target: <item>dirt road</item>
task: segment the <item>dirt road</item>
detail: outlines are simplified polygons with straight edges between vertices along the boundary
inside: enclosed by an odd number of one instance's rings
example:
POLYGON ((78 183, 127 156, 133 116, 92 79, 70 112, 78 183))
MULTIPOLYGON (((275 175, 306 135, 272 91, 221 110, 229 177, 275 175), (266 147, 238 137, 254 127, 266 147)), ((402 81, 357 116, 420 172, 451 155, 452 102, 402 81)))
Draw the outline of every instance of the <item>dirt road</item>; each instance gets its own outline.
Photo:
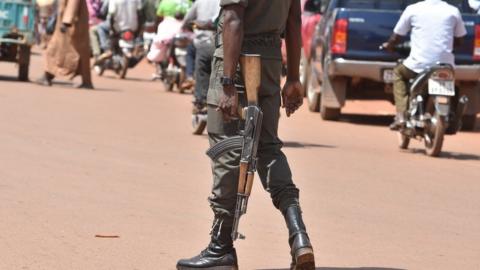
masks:
MULTIPOLYGON (((159 83, 149 81, 151 68, 145 65, 129 73, 128 79, 122 81, 111 78, 95 78, 96 91, 74 90, 67 84, 58 84, 51 88, 13 81, 16 70, 13 65, 1 63, 0 72, 0 269, 31 269, 173 269, 178 258, 194 255, 206 246, 211 222, 211 213, 206 200, 211 183, 209 162, 204 153, 207 147, 206 137, 190 135, 190 96, 164 92, 159 83)), ((318 269, 372 269, 383 270, 406 269, 480 269, 480 132, 463 133, 446 139, 443 157, 434 159, 424 156, 421 143, 414 143, 412 150, 402 152, 396 149, 396 138, 386 127, 392 117, 383 115, 392 111, 392 106, 382 102, 356 102, 348 104, 342 122, 325 122, 316 114, 309 113, 305 107, 291 118, 281 117, 281 132, 297 185, 301 188, 301 199, 306 221, 315 249, 318 269)), ((250 202, 249 212, 242 220, 241 229, 248 239, 237 243, 241 269, 288 269, 289 259, 286 228, 280 214, 271 205, 268 195, 257 181, 250 202)), ((43 65, 41 57, 37 55, 33 57, 31 79, 39 76, 43 65)))

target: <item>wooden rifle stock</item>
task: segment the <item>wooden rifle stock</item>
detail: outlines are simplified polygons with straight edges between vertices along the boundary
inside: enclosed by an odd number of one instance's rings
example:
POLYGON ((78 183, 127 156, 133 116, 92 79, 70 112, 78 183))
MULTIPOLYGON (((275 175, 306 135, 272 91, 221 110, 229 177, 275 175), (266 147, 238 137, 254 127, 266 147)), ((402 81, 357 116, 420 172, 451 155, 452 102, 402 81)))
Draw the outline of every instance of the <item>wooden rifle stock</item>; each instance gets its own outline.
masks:
POLYGON ((258 93, 261 82, 261 59, 259 55, 242 55, 240 58, 241 69, 243 76, 245 84, 247 100, 249 105, 258 105, 258 93))
POLYGON ((258 106, 258 94, 261 82, 261 59, 259 55, 241 55, 240 60, 241 70, 244 78, 246 95, 248 103, 248 107, 243 111, 243 115, 246 122, 245 127, 243 144, 239 172, 237 198, 232 235, 233 240, 240 238, 244 238, 244 236, 238 233, 239 218, 246 213, 248 199, 251 193, 256 167, 256 154, 263 115, 258 106))

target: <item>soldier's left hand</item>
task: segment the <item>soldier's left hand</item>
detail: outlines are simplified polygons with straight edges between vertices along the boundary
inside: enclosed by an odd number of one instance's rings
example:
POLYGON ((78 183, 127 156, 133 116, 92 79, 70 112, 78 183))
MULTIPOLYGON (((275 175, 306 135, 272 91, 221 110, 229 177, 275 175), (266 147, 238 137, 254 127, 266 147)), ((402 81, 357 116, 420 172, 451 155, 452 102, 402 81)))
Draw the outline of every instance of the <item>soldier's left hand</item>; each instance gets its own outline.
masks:
POLYGON ((282 108, 285 108, 286 113, 288 117, 296 111, 303 103, 304 93, 304 89, 300 81, 287 81, 284 86, 282 90, 282 108))

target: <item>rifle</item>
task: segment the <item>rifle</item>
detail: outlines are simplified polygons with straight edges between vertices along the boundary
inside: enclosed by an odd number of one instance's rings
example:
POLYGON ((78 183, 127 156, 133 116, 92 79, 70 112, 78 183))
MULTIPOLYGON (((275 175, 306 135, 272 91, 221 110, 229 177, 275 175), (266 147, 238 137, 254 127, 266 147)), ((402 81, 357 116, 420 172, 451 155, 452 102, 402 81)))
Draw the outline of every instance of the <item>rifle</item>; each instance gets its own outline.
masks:
POLYGON ((232 238, 235 242, 238 238, 243 239, 246 237, 238 232, 239 221, 242 215, 246 214, 248 199, 251 193, 257 161, 257 152, 261 130, 263 114, 258 105, 258 92, 261 81, 261 60, 259 55, 242 55, 240 58, 240 64, 245 84, 248 106, 244 108, 241 115, 245 122, 244 130, 240 132, 240 136, 234 136, 219 142, 207 151, 207 155, 214 161, 226 153, 235 150, 242 150, 241 154, 237 195, 237 199, 232 230, 232 238))

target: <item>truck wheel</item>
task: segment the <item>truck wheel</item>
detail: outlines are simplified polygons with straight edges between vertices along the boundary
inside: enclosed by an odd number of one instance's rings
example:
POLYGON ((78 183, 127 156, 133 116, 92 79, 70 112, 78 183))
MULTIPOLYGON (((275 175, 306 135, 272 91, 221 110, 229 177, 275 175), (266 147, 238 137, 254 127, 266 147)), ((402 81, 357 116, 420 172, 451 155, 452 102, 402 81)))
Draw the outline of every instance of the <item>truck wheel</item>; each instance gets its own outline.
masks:
POLYGON ((320 108, 320 102, 321 96, 319 83, 317 77, 314 72, 312 68, 310 68, 310 76, 308 76, 306 87, 306 94, 307 98, 308 108, 311 112, 319 112, 320 108))
POLYGON ((321 105, 320 106, 320 110, 321 116, 323 120, 335 121, 339 119, 341 113, 341 109, 339 108, 331 108, 321 105))
POLYGON ((305 54, 303 49, 302 47, 301 55, 301 59, 299 67, 300 81, 304 87, 308 83, 310 75, 310 65, 309 61, 305 56, 305 54))
POLYGON ((476 119, 476 115, 464 115, 462 119, 462 130, 467 131, 471 131, 475 130, 476 119))
POLYGON ((18 62, 19 66, 18 75, 18 79, 21 81, 28 81, 29 73, 30 52, 30 46, 26 45, 20 45, 19 48, 19 53, 18 62))

